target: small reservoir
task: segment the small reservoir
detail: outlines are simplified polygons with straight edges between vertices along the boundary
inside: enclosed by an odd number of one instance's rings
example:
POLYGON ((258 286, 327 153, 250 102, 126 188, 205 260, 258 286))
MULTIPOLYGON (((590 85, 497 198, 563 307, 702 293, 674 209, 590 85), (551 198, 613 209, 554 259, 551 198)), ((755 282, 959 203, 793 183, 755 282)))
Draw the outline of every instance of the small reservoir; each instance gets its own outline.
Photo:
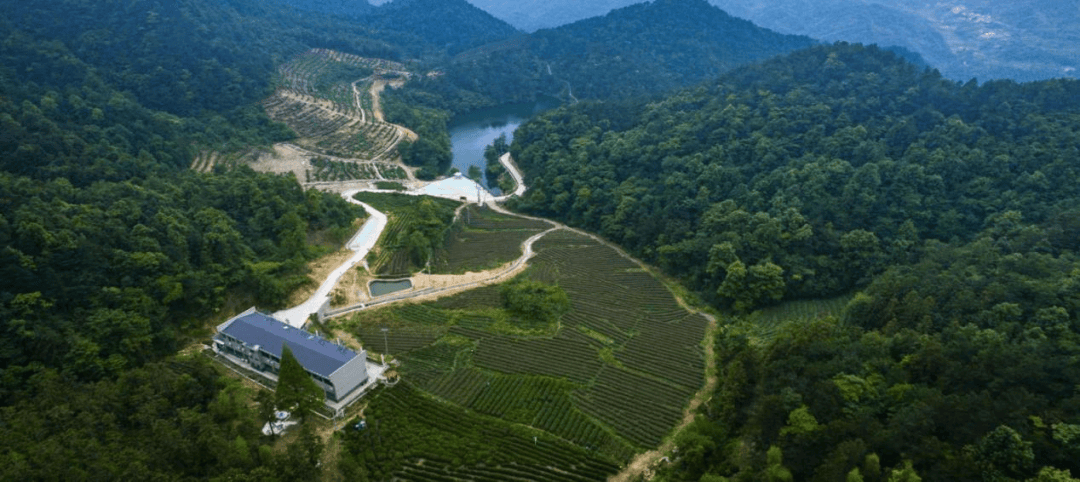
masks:
POLYGON ((383 281, 379 280, 371 281, 369 285, 369 290, 372 297, 379 297, 393 293, 410 289, 413 287, 410 279, 406 279, 402 280, 383 281))
MULTIPOLYGON (((558 99, 543 98, 537 102, 510 104, 481 109, 454 117, 448 127, 452 146, 453 166, 463 173, 467 174, 470 166, 478 166, 483 173, 485 166, 484 151, 499 135, 506 135, 508 143, 512 142, 514 131, 522 124, 536 114, 558 106, 558 99)), ((481 180, 481 185, 490 189, 485 180, 481 180)))

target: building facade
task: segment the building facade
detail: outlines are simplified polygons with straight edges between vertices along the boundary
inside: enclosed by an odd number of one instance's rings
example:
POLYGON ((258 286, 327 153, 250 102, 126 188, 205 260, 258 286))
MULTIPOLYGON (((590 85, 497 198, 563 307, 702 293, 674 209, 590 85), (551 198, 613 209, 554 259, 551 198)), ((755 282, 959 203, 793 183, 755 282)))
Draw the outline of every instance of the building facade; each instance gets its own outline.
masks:
POLYGON ((263 373, 276 380, 283 346, 287 345, 295 357, 325 392, 330 401, 339 401, 368 381, 366 351, 357 352, 304 330, 294 328, 252 308, 219 325, 212 345, 216 352, 238 359, 253 369, 263 373))

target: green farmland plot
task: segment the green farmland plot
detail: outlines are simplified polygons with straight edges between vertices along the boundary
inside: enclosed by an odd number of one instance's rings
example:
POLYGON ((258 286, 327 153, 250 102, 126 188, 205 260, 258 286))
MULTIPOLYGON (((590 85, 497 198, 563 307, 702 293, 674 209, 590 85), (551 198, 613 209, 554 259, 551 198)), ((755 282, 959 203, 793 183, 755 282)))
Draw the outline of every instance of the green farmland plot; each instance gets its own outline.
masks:
POLYGON ((380 239, 378 253, 368 260, 372 271, 381 275, 408 275, 430 264, 435 254, 446 238, 453 219, 454 211, 461 203, 455 201, 427 196, 414 196, 396 193, 382 193, 360 192, 353 197, 357 200, 366 203, 388 215, 389 221, 380 239))
POLYGON ((348 429, 341 433, 344 449, 342 456, 349 459, 342 464, 344 477, 349 480, 443 481, 514 480, 590 481, 603 479, 617 470, 615 460, 543 431, 471 412, 459 406, 434 400, 406 382, 394 387, 381 389, 373 395, 365 411, 366 427, 362 430, 348 429))
MULTIPOLYGON (((507 330, 515 319, 506 311, 500 286, 482 287, 430 302, 392 306, 354 315, 354 332, 367 344, 377 347, 384 343, 378 324, 401 324, 386 333, 391 352, 398 358, 403 379, 417 389, 447 404, 533 428, 621 463, 640 450, 656 446, 678 423, 690 398, 704 383, 704 356, 701 348, 708 320, 683 308, 662 283, 618 251, 587 236, 563 229, 550 232, 534 244, 535 255, 519 279, 557 286, 567 294, 571 307, 548 332, 507 330)), ((520 244, 521 239, 546 229, 548 224, 469 207, 464 229, 516 233, 517 237, 506 236, 504 243, 520 244)), ((457 480, 464 476, 447 474, 445 466, 431 473, 425 468, 408 468, 404 473, 457 480)), ((385 207, 397 208, 404 199, 382 199, 385 207)))
POLYGON ((759 341, 771 340, 781 327, 790 324, 805 324, 828 317, 841 317, 844 308, 853 297, 851 294, 837 297, 822 299, 789 301, 775 306, 760 309, 741 317, 739 325, 757 337, 759 341))
POLYGON ((551 223, 531 220, 503 214, 486 207, 468 206, 461 214, 447 238, 445 245, 438 255, 431 268, 434 274, 458 274, 470 271, 480 271, 494 268, 518 258, 522 253, 521 244, 530 237, 552 227, 551 223))

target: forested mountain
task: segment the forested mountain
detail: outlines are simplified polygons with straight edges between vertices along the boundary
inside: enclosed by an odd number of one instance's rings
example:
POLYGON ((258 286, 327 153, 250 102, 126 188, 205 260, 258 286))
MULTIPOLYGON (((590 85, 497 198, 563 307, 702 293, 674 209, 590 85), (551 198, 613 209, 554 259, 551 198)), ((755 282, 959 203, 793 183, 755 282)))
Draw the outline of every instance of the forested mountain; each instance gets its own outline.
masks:
POLYGON ((711 299, 731 303, 740 301, 721 290, 729 265, 738 261, 749 267, 784 271, 778 294, 786 298, 835 294, 866 282, 864 277, 907 255, 903 247, 923 239, 970 240, 994 217, 1010 210, 1022 212, 1027 222, 1045 223, 1077 201, 1074 145, 1077 81, 1055 81, 1019 85, 1005 80, 980 86, 945 81, 934 71, 922 71, 886 51, 843 44, 816 48, 727 74, 721 81, 642 106, 630 107, 599 103, 564 109, 523 126, 514 138, 518 161, 538 186, 520 207, 594 229, 681 274, 711 299), (732 237, 723 232, 746 229, 745 222, 760 227, 759 235, 732 237), (859 265, 832 255, 842 250, 861 260, 859 265))
POLYGON ((504 39, 519 33, 514 27, 463 0, 397 0, 380 6, 377 10, 362 19, 365 24, 380 29, 410 34, 452 55, 467 49, 504 39))
MULTIPOLYGON (((512 149, 531 191, 513 207, 593 230, 658 265, 727 316, 715 342, 718 386, 657 476, 663 480, 917 480, 1068 480, 1065 468, 1080 476, 1080 149, 1080 84, 1076 81, 957 83, 875 47, 846 44, 815 46, 812 39, 766 31, 699 0, 658 0, 527 36, 462 1, 400 0, 374 8, 357 3, 290 0, 0 0, 0 326, 0 480, 312 480, 319 477, 321 442, 308 430, 282 449, 271 449, 256 427, 275 407, 197 357, 177 352, 204 342, 210 320, 239 307, 277 308, 305 280, 305 262, 342 244, 362 212, 337 196, 303 190, 295 178, 222 168, 209 175, 186 169, 197 151, 237 151, 294 138, 259 109, 281 61, 309 48, 322 47, 430 67, 429 73, 383 96, 390 120, 408 119, 423 138, 403 149, 407 158, 448 158, 444 130, 449 115, 479 106, 556 94, 572 104, 537 118, 517 131, 512 149), (784 301, 844 295, 845 310, 777 327, 757 326, 754 310, 784 301)), ((906 0, 888 8, 956 27, 941 38, 952 49, 1005 39, 987 50, 1007 68, 1064 68, 1075 45, 1075 12, 1047 0, 1027 10, 987 1, 939 2, 965 23, 906 0)), ((487 462, 514 465, 519 452, 566 453, 585 461, 595 449, 518 432, 513 446, 495 448, 486 428, 470 433, 484 452, 461 449, 468 462, 498 475, 487 462)), ((356 461, 401 463, 402 452, 360 449, 384 441, 378 429, 347 438, 342 473, 367 476, 356 461)), ((463 414, 416 395, 410 383, 380 407, 388 422, 420 399, 430 413, 463 414)), ((618 366, 628 352, 610 345, 588 362, 618 366)), ((386 444, 438 444, 420 431, 405 431, 386 444)), ((563 470, 537 460, 534 468, 553 475, 563 470)), ((587 473, 608 473, 617 463, 604 461, 587 473)), ((589 398, 568 388, 566 401, 589 398)), ((874 15, 885 6, 862 3, 874 15)), ((451 456, 437 464, 462 465, 451 456)))
POLYGON ((522 0, 468 0, 474 5, 526 32, 531 32, 541 29, 558 27, 588 18, 602 16, 615 9, 638 3, 643 3, 643 0, 604 0, 584 2, 578 1, 522 0))
POLYGON ((965 81, 975 77, 984 80, 1007 78, 1018 80, 1033 80, 1060 77, 1076 77, 1080 44, 1080 13, 1075 3, 1052 0, 1021 2, 998 2, 982 0, 952 0, 940 2, 913 0, 890 1, 872 0, 836 0, 818 1, 796 0, 709 0, 714 4, 737 16, 784 33, 801 34, 828 41, 847 41, 902 46, 920 54, 947 77, 965 81))
POLYGON ((753 322, 735 323, 717 340, 722 384, 681 447, 669 476, 694 480, 708 473, 758 481, 785 471, 796 480, 837 480, 852 472, 870 481, 911 470, 930 480, 1023 480, 1050 466, 1079 472, 1075 433, 1080 415, 1080 374, 1075 365, 1080 338, 1080 244, 1080 150, 1080 81, 954 83, 874 47, 840 44, 813 48, 735 71, 715 81, 647 104, 583 103, 545 114, 518 129, 512 151, 534 187, 517 208, 594 230, 653 261, 697 290, 704 299, 742 314, 778 300, 826 296, 863 288, 839 318, 827 316, 811 326, 796 324, 763 340, 753 322))
MULTIPOLYGON (((1077 47, 1080 43, 1080 13, 1074 2, 1047 0, 1031 2, 998 2, 983 0, 952 0, 943 2, 864 0, 708 0, 714 5, 737 17, 751 20, 756 24, 782 33, 804 35, 829 42, 844 41, 903 47, 919 54, 947 77, 965 81, 975 77, 984 80, 1000 79, 1029 80, 1077 76, 1077 47)), ((587 18, 603 15, 614 9, 637 3, 643 0, 608 0, 597 2, 582 2, 570 0, 469 0, 475 5, 525 31, 557 27, 587 18)))
MULTIPOLYGON (((133 94, 145 106, 179 115, 196 115, 205 110, 220 112, 254 103, 268 95, 270 77, 279 63, 309 47, 333 47, 364 55, 397 58, 401 51, 387 45, 358 23, 314 15, 303 15, 279 3, 248 0, 190 0, 168 1, 152 0, 118 1, 51 0, 32 2, 4 1, 5 15, 11 26, 40 41, 60 41, 80 60, 99 69, 104 81, 133 94)), ((54 76, 54 81, 66 86, 73 82, 60 71, 36 74, 54 76)))
POLYGON ((279 307, 288 293, 306 281, 305 262, 343 242, 360 211, 337 196, 303 191, 294 178, 264 175, 241 169, 208 175, 185 170, 198 148, 231 149, 289 139, 293 134, 248 104, 267 90, 276 55, 301 47, 300 34, 275 41, 250 27, 281 13, 241 2, 3 2, 8 16, 0 22, 0 274, 0 421, 0 480, 116 480, 175 479, 248 474, 259 480, 312 478, 320 443, 309 437, 283 458, 266 457, 243 387, 221 378, 206 360, 176 354, 205 331, 204 322, 228 303, 279 307))
POLYGON ((607 15, 489 45, 460 54, 442 76, 420 80, 396 95, 413 105, 427 105, 457 112, 465 111, 485 103, 531 100, 540 95, 558 96, 570 101, 588 98, 621 98, 648 95, 695 83, 738 66, 811 45, 813 41, 805 37, 781 35, 732 17, 700 0, 660 0, 613 11, 607 15), (425 92, 411 95, 409 90, 425 92))
POLYGON ((365 0, 283 0, 283 2, 300 10, 311 11, 335 15, 355 17, 370 13, 374 10, 373 5, 365 0))

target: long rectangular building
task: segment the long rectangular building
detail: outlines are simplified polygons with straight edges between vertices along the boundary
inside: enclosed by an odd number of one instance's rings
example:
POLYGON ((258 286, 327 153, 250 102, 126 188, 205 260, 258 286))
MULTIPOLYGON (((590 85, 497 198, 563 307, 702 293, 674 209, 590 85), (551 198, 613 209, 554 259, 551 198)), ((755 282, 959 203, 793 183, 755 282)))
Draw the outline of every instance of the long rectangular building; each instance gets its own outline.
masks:
POLYGON ((256 370, 271 375, 275 380, 278 373, 283 346, 288 345, 294 356, 313 378, 326 392, 328 399, 339 401, 366 382, 368 378, 365 351, 356 352, 348 348, 324 339, 307 331, 294 328, 252 308, 219 325, 214 340, 215 351, 237 358, 256 370))

